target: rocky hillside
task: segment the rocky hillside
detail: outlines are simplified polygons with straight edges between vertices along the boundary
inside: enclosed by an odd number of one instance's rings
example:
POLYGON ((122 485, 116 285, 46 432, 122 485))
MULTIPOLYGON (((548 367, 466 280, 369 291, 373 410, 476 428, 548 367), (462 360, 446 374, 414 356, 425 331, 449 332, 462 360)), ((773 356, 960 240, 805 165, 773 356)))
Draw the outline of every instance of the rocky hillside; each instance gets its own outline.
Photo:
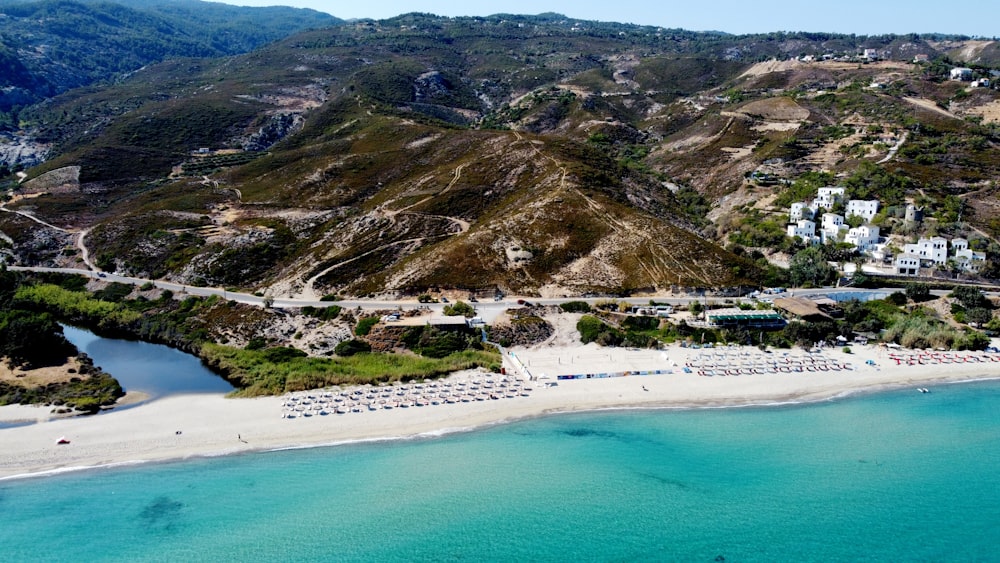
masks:
MULTIPOLYGON (((997 171, 996 91, 947 80, 955 46, 914 37, 862 38, 808 33, 743 37, 571 20, 559 15, 446 18, 414 14, 383 21, 366 21, 306 32, 248 54, 218 59, 183 59, 146 67, 114 85, 73 90, 22 112, 34 142, 52 146, 53 157, 7 184, 16 200, 7 207, 45 219, 50 227, 12 213, 0 214, 0 227, 15 243, 11 253, 21 261, 79 264, 85 260, 102 269, 294 296, 416 294, 435 287, 555 295, 665 291, 673 287, 722 287, 761 283, 774 272, 745 246, 759 247, 745 221, 782 224, 780 200, 801 175, 820 171, 852 180, 868 191, 899 187, 896 200, 923 196, 933 205, 968 192, 986 194, 997 171), (71 166, 56 186, 35 179, 71 166), (855 57, 866 47, 887 61, 867 62, 855 57), (928 54, 932 62, 913 65, 914 54, 928 54)), ((989 76, 989 68, 977 62, 976 76, 989 76)), ((985 214, 979 230, 991 233, 985 214)))

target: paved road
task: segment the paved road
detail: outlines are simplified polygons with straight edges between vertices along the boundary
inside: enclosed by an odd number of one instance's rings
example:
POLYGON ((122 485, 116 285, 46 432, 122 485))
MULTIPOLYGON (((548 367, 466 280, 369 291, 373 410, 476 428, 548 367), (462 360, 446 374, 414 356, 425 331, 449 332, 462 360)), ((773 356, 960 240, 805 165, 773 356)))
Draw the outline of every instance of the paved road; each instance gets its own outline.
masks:
MULTIPOLYGON (((213 295, 245 304, 263 306, 268 297, 230 291, 220 288, 197 287, 159 280, 151 280, 82 269, 8 266, 11 271, 25 271, 76 274, 104 281, 140 285, 149 283, 158 288, 174 291, 175 293, 207 297, 213 295)), ((338 305, 344 308, 370 310, 411 309, 423 305, 430 309, 433 314, 440 315, 446 303, 419 304, 416 300, 345 300, 334 302, 275 298, 270 305, 275 308, 324 307, 338 305)), ((723 302, 727 297, 707 295, 693 295, 682 297, 637 297, 614 299, 634 305, 648 305, 652 300, 677 306, 685 306, 694 301, 723 302)), ((509 298, 499 301, 491 300, 471 303, 485 322, 490 323, 507 309, 518 305, 518 298, 509 298)), ((872 289, 844 288, 793 289, 790 295, 799 296, 826 295, 848 293, 875 295, 886 294, 899 290, 894 288, 872 289)), ((606 297, 591 297, 587 298, 523 298, 529 303, 544 305, 556 305, 570 301, 584 301, 592 305, 610 299, 606 297)), ((945 295, 946 291, 933 291, 937 295, 945 295)))

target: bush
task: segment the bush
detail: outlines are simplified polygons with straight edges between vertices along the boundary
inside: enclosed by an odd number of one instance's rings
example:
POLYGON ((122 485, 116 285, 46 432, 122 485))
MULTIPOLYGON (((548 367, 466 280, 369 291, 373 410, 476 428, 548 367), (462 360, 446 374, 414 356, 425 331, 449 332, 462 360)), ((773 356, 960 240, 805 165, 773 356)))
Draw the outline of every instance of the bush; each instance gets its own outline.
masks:
POLYGON ((469 304, 462 301, 458 301, 452 305, 446 305, 443 309, 443 314, 447 316, 458 316, 471 317, 475 316, 475 309, 469 304))
POLYGON ((588 313, 592 310, 589 304, 583 301, 572 301, 560 304, 560 308, 565 312, 570 313, 588 313))
POLYGON ((335 354, 342 357, 348 357, 360 353, 364 353, 371 352, 371 346, 366 342, 360 340, 352 339, 340 342, 334 349, 335 354))
POLYGON ((305 352, 292 347, 274 347, 263 350, 263 356, 266 361, 273 363, 280 363, 287 362, 295 358, 300 358, 308 356, 305 352))
POLYGON ((370 332, 373 326, 379 322, 379 319, 376 317, 364 317, 358 321, 355 330, 355 335, 360 336, 367 336, 370 332))
POLYGON ((343 309, 337 305, 327 307, 318 307, 306 306, 302 308, 302 313, 305 315, 320 319, 320 320, 329 321, 338 317, 343 309))
POLYGON ((907 298, 905 294, 901 292, 894 292, 886 297, 885 300, 897 306, 901 306, 906 304, 907 298))
POLYGON ((581 342, 585 344, 592 342, 607 346, 619 345, 624 339, 624 335, 619 331, 609 326, 593 315, 585 315, 577 322, 577 329, 580 333, 581 337, 581 342))
POLYGON ((656 317, 646 316, 628 316, 622 323, 622 327, 627 330, 643 331, 658 330, 660 323, 660 319, 656 317))
POLYGON ((94 298, 102 301, 106 301, 114 303, 119 303, 125 300, 132 292, 134 286, 118 282, 112 282, 106 287, 93 293, 94 298))

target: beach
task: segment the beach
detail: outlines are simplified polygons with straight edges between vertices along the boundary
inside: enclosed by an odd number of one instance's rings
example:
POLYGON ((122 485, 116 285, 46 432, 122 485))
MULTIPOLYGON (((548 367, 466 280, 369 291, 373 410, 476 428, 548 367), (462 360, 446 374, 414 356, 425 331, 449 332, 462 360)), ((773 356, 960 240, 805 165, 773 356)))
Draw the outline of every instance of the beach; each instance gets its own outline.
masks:
MULTIPOLYGON (((54 418, 50 407, 0 406, 0 423, 43 420, 39 423, 0 429, 0 478, 112 465, 236 454, 244 452, 429 436, 562 412, 642 408, 708 408, 774 405, 819 401, 856 393, 908 387, 933 389, 934 384, 1000 377, 1000 362, 991 360, 994 355, 980 352, 948 352, 946 365, 923 352, 895 351, 875 346, 855 346, 850 354, 838 349, 810 355, 802 350, 762 352, 750 347, 701 350, 672 346, 665 350, 631 350, 554 342, 512 351, 536 380, 524 383, 531 389, 529 396, 392 409, 286 419, 288 397, 234 399, 211 393, 167 397, 91 416, 54 418), (725 375, 720 359, 730 361, 732 373, 739 366, 801 366, 803 362, 819 361, 850 369, 785 371, 725 375), (561 372, 595 374, 593 379, 559 380, 561 372), (627 370, 630 376, 596 378, 596 374, 609 375, 627 370), (670 373, 635 375, 656 369, 670 373), (56 444, 63 437, 69 444, 56 444)), ((493 377, 482 373, 470 375, 480 378, 493 377)), ((470 378, 467 372, 452 379, 470 378)))

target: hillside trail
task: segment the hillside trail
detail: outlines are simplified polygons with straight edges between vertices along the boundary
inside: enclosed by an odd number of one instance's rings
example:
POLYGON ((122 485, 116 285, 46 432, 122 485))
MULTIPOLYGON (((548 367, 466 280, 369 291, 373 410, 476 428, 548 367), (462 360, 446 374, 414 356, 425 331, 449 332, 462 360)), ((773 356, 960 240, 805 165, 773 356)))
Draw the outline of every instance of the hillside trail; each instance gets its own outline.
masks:
POLYGON ((889 149, 888 154, 882 159, 875 163, 877 164, 883 164, 889 162, 896 154, 902 146, 907 139, 909 132, 905 131, 900 137, 895 145, 889 149))
MULTIPOLYGON (((84 229, 79 231, 62 228, 47 222, 25 211, 13 210, 6 207, 7 201, 0 203, 0 211, 19 215, 46 227, 65 234, 70 234, 74 235, 74 245, 80 250, 84 264, 91 270, 100 272, 101 270, 91 263, 89 257, 89 252, 84 243, 84 238, 89 233, 90 228, 84 229)), ((0 232, 0 236, 13 245, 13 240, 0 232)))
MULTIPOLYGON (((682 270, 695 278, 704 277, 706 272, 699 274, 687 264, 675 258, 669 247, 658 241, 649 233, 637 228, 633 224, 618 219, 601 204, 585 194, 578 188, 574 186, 571 191, 580 197, 597 217, 604 222, 618 235, 627 235, 644 240, 647 245, 660 248, 665 252, 657 257, 660 264, 650 264, 639 258, 638 263, 652 281, 662 278, 666 280, 666 275, 671 268, 665 258, 669 256, 675 270, 682 270), (653 270, 657 266, 663 267, 659 275, 653 270)), ((528 141, 532 149, 538 156, 550 160, 561 172, 559 189, 564 192, 569 189, 567 183, 568 169, 553 156, 545 154, 536 146, 534 142, 528 141)), ((517 142, 526 141, 519 131, 513 130, 517 142)))
POLYGON ((90 261, 89 249, 85 246, 85 239, 91 230, 90 227, 79 232, 75 238, 75 245, 78 249, 80 251, 82 260, 89 269, 93 271, 99 272, 102 270, 90 261))
POLYGON ((427 239, 449 237, 467 232, 471 226, 469 222, 455 217, 407 211, 448 192, 454 187, 461 178, 462 171, 468 164, 461 164, 455 168, 452 179, 441 192, 426 197, 415 203, 398 210, 382 209, 378 211, 394 222, 397 215, 406 214, 448 220, 455 224, 459 228, 458 232, 432 236, 407 239, 391 242, 349 259, 339 262, 328 267, 306 280, 299 294, 301 298, 318 299, 319 297, 315 289, 315 284, 319 279, 335 269, 390 247, 405 244, 424 243, 427 239))
POLYGON ((955 119, 961 119, 951 112, 940 107, 934 102, 930 100, 922 98, 906 97, 902 97, 906 102, 941 115, 955 119))
MULTIPOLYGON (((412 204, 397 210, 385 209, 380 210, 382 214, 391 219, 399 214, 406 213, 411 209, 449 192, 461 178, 462 171, 467 167, 467 164, 461 164, 455 168, 452 179, 441 192, 427 196, 420 200, 412 204)), ((420 215, 443 218, 451 221, 457 224, 460 229, 460 233, 464 233, 469 229, 470 223, 455 217, 414 213, 420 215)))
POLYGON ((5 203, 0 205, 0 211, 19 215, 44 226, 63 233, 70 234, 74 232, 54 225, 36 217, 33 214, 23 211, 8 209, 5 203))
POLYGON ((422 244, 427 240, 433 238, 441 238, 453 236, 453 234, 443 234, 424 237, 419 237, 395 241, 385 244, 346 260, 334 264, 324 269, 315 275, 306 280, 302 288, 299 292, 298 298, 313 301, 319 300, 321 296, 315 291, 315 285, 318 280, 330 272, 336 269, 390 247, 406 244, 422 244))

